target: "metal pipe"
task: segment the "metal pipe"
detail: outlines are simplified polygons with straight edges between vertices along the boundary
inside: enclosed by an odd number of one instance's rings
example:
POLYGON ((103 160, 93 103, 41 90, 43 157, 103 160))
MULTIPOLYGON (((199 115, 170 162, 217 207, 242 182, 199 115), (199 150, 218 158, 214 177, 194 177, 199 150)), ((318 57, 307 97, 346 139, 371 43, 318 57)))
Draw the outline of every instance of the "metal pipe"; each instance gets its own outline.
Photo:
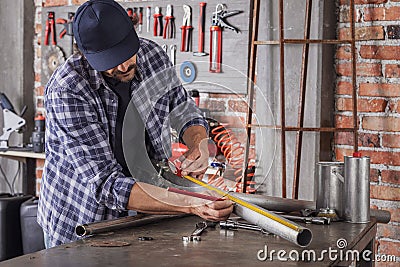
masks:
MULTIPOLYGON (((288 212, 299 211, 305 209, 315 210, 316 206, 316 202, 312 201, 288 199, 284 198, 276 197, 261 195, 257 195, 237 193, 230 193, 232 196, 243 199, 243 200, 248 202, 259 206, 268 210, 275 211, 288 212)), ((391 213, 386 210, 370 209, 370 216, 375 218, 378 223, 388 223, 391 219, 391 213)))
POLYGON ((184 176, 184 178, 193 182, 230 200, 236 204, 233 212, 247 221, 251 223, 255 224, 271 233, 275 234, 302 247, 308 246, 310 243, 312 238, 312 234, 310 230, 294 223, 274 213, 268 211, 254 204, 247 202, 240 198, 238 198, 225 191, 210 185, 190 176, 184 176))
POLYGON ((386 223, 386 224, 390 222, 391 218, 391 214, 390 212, 386 210, 370 209, 370 216, 375 218, 376 219, 378 223, 386 223))
POLYGON ((267 196, 263 195, 246 194, 238 193, 230 193, 230 195, 237 197, 251 203, 262 207, 268 210, 275 211, 289 212, 302 210, 303 209, 315 209, 315 202, 302 200, 296 200, 278 197, 267 196))
MULTIPOLYGON (((279 222, 263 215, 253 210, 242 205, 236 205, 234 208, 234 213, 251 223, 252 223, 269 232, 277 235, 281 237, 302 247, 306 247, 311 243, 312 237, 312 232, 308 229, 294 223, 280 216, 276 215, 275 216, 289 224, 296 226, 296 229, 286 226, 279 222)), ((269 212, 263 209, 262 209, 264 212, 269 212)))
POLYGON ((153 222, 159 221, 163 219, 180 217, 183 215, 153 215, 139 214, 135 216, 130 216, 116 219, 97 222, 86 224, 81 225, 77 225, 75 229, 75 233, 80 237, 107 232, 130 227, 134 226, 138 226, 153 222))

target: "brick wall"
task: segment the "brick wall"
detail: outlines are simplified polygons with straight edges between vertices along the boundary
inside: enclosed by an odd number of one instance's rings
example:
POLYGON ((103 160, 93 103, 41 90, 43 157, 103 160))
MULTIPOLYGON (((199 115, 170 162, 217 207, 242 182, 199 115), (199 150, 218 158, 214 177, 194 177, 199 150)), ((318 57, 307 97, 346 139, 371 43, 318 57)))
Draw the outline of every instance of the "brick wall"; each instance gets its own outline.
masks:
MULTIPOLYGON (((359 136, 358 141, 359 149, 363 155, 371 157, 371 203, 373 207, 386 209, 392 212, 392 221, 387 225, 378 224, 377 245, 378 254, 395 255, 400 259, 400 117, 400 0, 355 0, 356 39, 360 40, 356 43, 357 62, 358 122, 359 136)), ((336 57, 336 69, 338 75, 336 97, 336 127, 352 127, 351 72, 351 53, 349 45, 338 46, 336 57)), ((339 12, 338 39, 348 39, 350 35, 349 24, 349 0, 339 0, 339 12)), ((336 160, 343 161, 343 156, 352 154, 353 135, 349 133, 336 134, 335 143, 336 160)))

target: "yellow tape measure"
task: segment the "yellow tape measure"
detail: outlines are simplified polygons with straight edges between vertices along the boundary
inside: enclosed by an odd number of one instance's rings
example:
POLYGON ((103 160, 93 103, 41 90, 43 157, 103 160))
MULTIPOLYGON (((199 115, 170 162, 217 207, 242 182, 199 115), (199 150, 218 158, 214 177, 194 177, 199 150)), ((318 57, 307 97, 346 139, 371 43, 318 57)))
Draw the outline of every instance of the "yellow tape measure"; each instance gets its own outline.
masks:
POLYGON ((243 206, 256 212, 267 217, 292 229, 299 232, 301 231, 301 228, 283 219, 265 211, 265 210, 261 209, 257 206, 243 200, 239 198, 233 196, 226 192, 197 179, 190 176, 182 176, 185 178, 203 187, 213 191, 217 193, 223 197, 226 197, 233 202, 243 206))

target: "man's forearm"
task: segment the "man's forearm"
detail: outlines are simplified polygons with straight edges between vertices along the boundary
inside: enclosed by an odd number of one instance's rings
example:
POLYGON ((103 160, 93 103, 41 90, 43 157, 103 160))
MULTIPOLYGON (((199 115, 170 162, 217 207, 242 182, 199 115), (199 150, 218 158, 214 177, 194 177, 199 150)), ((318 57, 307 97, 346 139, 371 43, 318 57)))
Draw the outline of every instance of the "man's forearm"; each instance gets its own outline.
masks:
POLYGON ((167 214, 166 213, 172 214, 181 213, 191 213, 193 203, 190 203, 189 197, 170 192, 167 190, 159 187, 144 183, 136 182, 132 188, 127 208, 131 210, 135 210, 140 212, 156 214, 159 213, 167 214))
POLYGON ((233 206, 231 200, 215 201, 211 201, 170 192, 165 189, 144 183, 137 182, 133 185, 127 207, 129 209, 151 214, 194 214, 199 216, 206 220, 218 221, 227 219, 233 210, 233 206))

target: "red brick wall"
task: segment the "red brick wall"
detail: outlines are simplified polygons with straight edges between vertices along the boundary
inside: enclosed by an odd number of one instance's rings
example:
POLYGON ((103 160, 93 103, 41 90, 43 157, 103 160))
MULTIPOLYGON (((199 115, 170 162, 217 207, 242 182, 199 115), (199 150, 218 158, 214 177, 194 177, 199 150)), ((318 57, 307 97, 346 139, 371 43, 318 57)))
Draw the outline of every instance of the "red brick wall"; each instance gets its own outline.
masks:
MULTIPOLYGON (((385 209, 392 212, 392 221, 387 225, 378 225, 377 244, 378 253, 400 257, 400 163, 400 37, 400 0, 355 0, 356 39, 360 40, 356 44, 357 61, 358 123, 359 134, 358 143, 361 154, 371 157, 371 203, 373 207, 385 209)), ((351 72, 351 57, 349 45, 343 45, 338 47, 336 55, 336 67, 338 78, 336 97, 336 127, 352 127, 351 72)), ((350 35, 349 26, 349 0, 339 0, 339 10, 338 39, 348 39, 350 35)), ((336 134, 335 145, 336 159, 343 162, 343 156, 352 154, 353 136, 349 133, 336 134)))

